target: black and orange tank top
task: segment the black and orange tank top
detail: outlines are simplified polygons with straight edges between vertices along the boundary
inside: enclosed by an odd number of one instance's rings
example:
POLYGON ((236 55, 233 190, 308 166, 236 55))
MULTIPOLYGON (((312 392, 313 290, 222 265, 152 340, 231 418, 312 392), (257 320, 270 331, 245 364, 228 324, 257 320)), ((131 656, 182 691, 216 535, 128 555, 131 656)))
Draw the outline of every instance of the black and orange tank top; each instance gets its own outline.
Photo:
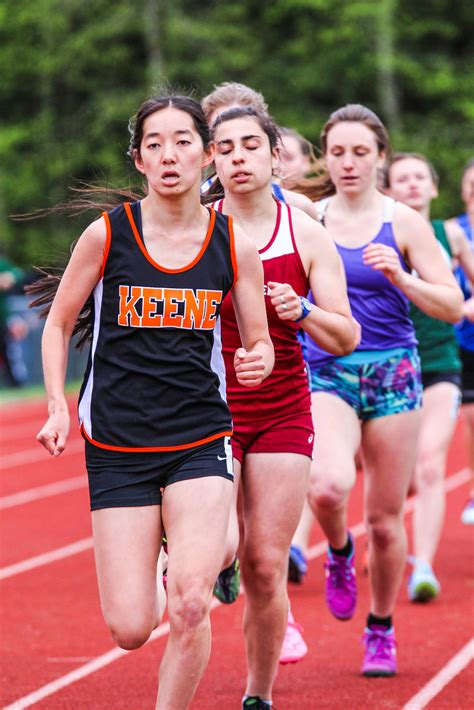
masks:
POLYGON ((147 251, 142 235, 140 202, 123 204, 103 215, 107 226, 107 243, 102 275, 93 292, 93 330, 90 354, 79 401, 79 417, 83 436, 93 444, 106 449, 121 451, 161 451, 185 449, 231 434, 232 424, 225 391, 225 370, 221 351, 220 318, 221 303, 237 278, 232 223, 231 219, 210 209, 209 227, 200 252, 190 264, 178 270, 167 269, 153 260, 147 251))

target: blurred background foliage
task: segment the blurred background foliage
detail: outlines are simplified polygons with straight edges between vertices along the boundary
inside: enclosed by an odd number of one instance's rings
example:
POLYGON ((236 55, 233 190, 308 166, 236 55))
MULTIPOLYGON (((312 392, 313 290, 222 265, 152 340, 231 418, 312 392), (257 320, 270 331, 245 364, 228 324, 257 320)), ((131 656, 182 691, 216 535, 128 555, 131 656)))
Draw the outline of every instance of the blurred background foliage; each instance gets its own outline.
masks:
POLYGON ((128 145, 127 122, 143 99, 165 84, 200 97, 222 81, 241 81, 262 92, 280 125, 296 128, 317 145, 321 127, 331 111, 348 102, 363 102, 377 112, 389 127, 394 149, 423 151, 434 163, 441 176, 441 193, 434 205, 434 216, 450 216, 460 210, 459 182, 463 165, 473 155, 474 133, 473 59, 474 17, 470 0, 338 0, 172 0, 96 0, 92 3, 76 0, 0 0, 0 97, 2 121, 0 128, 0 237, 4 250, 19 265, 64 263, 71 242, 91 216, 72 219, 55 215, 29 222, 15 222, 10 215, 50 207, 68 197, 70 186, 82 180, 124 186, 138 180, 126 153, 128 145))

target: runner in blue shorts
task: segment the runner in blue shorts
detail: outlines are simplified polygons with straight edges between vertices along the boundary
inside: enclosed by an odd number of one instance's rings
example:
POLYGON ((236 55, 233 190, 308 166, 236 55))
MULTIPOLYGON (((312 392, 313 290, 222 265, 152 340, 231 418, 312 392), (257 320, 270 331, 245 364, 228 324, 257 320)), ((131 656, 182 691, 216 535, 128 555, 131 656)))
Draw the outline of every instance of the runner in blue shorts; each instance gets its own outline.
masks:
POLYGON ((345 621, 353 616, 357 598, 353 540, 347 529, 347 501, 355 480, 354 456, 361 445, 365 479, 365 518, 368 530, 371 603, 364 637, 365 653, 361 672, 366 676, 392 676, 396 671, 396 654, 392 615, 405 564, 407 549, 403 509, 415 463, 422 392, 417 343, 408 308, 409 299, 433 317, 456 323, 461 313, 462 296, 426 221, 411 209, 381 194, 377 188, 377 179, 389 149, 389 139, 380 118, 362 105, 348 105, 334 112, 322 130, 321 141, 327 172, 321 179, 321 200, 317 204, 320 217, 336 244, 346 272, 348 292, 353 315, 361 326, 361 340, 353 355, 335 358, 307 339, 306 355, 311 371, 313 415, 316 437, 308 501, 329 541, 326 590, 327 605, 335 617, 345 621), (410 274, 413 267, 421 277, 410 274))
POLYGON ((353 408, 362 422, 373 419, 416 409, 420 406, 421 399, 419 358, 415 348, 400 347, 387 350, 382 355, 378 350, 372 353, 363 351, 346 357, 338 358, 318 368, 310 370, 310 383, 312 392, 321 392, 332 393, 344 400, 353 408))

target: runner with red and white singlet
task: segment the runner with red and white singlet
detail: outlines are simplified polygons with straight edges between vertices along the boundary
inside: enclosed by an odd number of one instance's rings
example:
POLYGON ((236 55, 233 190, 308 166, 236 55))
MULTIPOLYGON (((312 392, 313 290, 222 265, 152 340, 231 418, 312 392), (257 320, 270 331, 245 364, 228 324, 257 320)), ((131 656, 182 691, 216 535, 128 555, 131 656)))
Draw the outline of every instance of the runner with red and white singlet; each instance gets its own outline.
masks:
MULTIPOLYGON (((305 368, 297 331, 302 328, 331 352, 350 352, 355 346, 357 335, 349 308, 343 275, 333 242, 319 224, 301 211, 283 204, 272 196, 272 174, 279 162, 279 134, 270 117, 250 107, 239 107, 222 112, 211 128, 216 151, 215 162, 218 179, 214 185, 216 190, 223 185, 225 197, 215 207, 232 216, 236 226, 243 228, 256 245, 263 263, 265 300, 270 333, 275 351, 273 374, 247 397, 231 372, 235 368, 240 380, 251 362, 239 364, 238 359, 247 355, 244 348, 233 350, 238 344, 236 325, 240 320, 238 305, 224 301, 221 312, 223 350, 227 376, 227 398, 233 419, 234 473, 237 479, 241 473, 243 539, 240 553, 245 592, 244 630, 248 671, 247 683, 242 708, 271 708, 271 695, 288 620, 287 572, 289 547, 300 516, 307 489, 313 442, 313 432, 305 368), (316 306, 306 301, 308 286, 317 290, 316 306)), ((226 565, 232 561, 238 545, 238 526, 234 514, 229 530, 226 565)))
MULTIPOLYGON (((308 293, 309 281, 295 242, 292 223, 292 212, 289 206, 276 201, 277 213, 275 228, 268 242, 259 251, 264 270, 265 294, 268 321, 275 352, 275 364, 272 374, 259 388, 248 391, 238 384, 233 367, 234 352, 241 346, 237 322, 231 298, 224 299, 221 311, 223 353, 226 366, 227 397, 232 409, 235 431, 233 442, 234 457, 242 460, 241 428, 250 429, 249 422, 269 422, 275 419, 275 403, 278 402, 278 419, 285 420, 300 413, 302 430, 293 441, 299 452, 311 457, 313 434, 310 412, 310 397, 306 372, 300 344, 295 335, 300 327, 297 321, 281 320, 271 303, 270 293, 273 284, 280 283, 289 284, 297 294, 302 295, 308 293)), ((288 451, 287 443, 276 436, 271 446, 271 451, 288 451)), ((222 212, 224 200, 220 200, 212 205, 217 211, 222 212)))

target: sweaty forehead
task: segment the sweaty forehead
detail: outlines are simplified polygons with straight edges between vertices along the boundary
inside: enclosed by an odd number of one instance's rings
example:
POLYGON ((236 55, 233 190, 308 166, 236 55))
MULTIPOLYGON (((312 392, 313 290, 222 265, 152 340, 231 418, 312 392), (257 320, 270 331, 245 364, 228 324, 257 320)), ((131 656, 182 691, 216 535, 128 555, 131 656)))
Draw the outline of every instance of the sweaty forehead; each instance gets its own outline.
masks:
POLYGON ((216 141, 228 139, 235 140, 249 139, 253 137, 262 137, 266 135, 256 120, 251 117, 242 117, 225 121, 217 126, 215 130, 215 139, 216 141))
POLYGON ((155 132, 153 133, 172 130, 175 131, 196 131, 192 117, 185 111, 172 107, 167 107, 153 113, 146 118, 144 124, 144 133, 155 132))
POLYGON ((430 176, 430 171, 428 166, 424 161, 414 158, 408 158, 399 160, 392 164, 389 171, 394 178, 401 176, 415 173, 430 176))
POLYGON ((358 122, 342 121, 331 128, 327 137, 327 143, 328 147, 336 145, 347 146, 368 145, 372 146, 377 144, 376 137, 372 130, 363 124, 358 122))

